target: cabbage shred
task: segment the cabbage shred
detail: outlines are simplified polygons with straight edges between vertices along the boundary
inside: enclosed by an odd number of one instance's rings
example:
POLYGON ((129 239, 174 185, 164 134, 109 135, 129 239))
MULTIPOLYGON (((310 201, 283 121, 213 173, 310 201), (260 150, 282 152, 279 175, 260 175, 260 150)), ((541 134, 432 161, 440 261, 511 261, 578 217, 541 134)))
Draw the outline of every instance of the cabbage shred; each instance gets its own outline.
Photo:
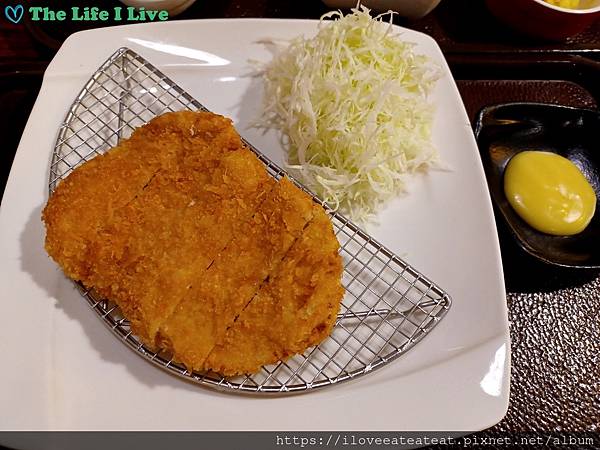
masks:
POLYGON ((392 24, 384 22, 383 15, 372 18, 367 7, 358 7, 345 17, 341 12, 330 12, 322 17, 315 37, 308 39, 302 37, 291 41, 287 47, 280 49, 274 58, 265 68, 265 113, 259 125, 278 128, 287 139, 289 171, 322 199, 354 220, 365 222, 371 220, 385 202, 404 191, 406 176, 437 163, 438 155, 431 142, 431 128, 434 111, 427 98, 439 76, 439 69, 427 57, 413 53, 414 44, 402 41, 394 31, 392 24))

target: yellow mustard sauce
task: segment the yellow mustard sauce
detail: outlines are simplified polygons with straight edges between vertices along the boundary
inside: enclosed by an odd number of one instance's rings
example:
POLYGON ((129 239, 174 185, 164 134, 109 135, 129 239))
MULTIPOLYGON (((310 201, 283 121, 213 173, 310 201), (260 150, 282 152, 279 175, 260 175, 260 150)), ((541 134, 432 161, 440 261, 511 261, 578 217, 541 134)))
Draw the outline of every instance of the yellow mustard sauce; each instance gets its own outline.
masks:
POLYGON ((577 9, 580 5, 580 0, 544 0, 548 3, 552 5, 570 9, 577 9))
POLYGON ((596 206, 596 196, 593 188, 578 168, 570 160, 554 153, 539 151, 523 151, 512 157, 504 172, 504 192, 511 206, 530 226, 541 232, 554 235, 571 235, 579 233, 585 229, 594 215, 596 206))

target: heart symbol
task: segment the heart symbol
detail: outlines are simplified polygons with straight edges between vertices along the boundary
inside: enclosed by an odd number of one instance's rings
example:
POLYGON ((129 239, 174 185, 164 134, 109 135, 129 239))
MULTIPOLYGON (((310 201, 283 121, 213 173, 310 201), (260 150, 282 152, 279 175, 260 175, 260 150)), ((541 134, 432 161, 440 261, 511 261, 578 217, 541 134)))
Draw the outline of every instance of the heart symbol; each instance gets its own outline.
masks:
POLYGON ((24 8, 23 5, 19 4, 19 5, 12 7, 14 6, 6 6, 4 11, 7 19, 15 24, 18 24, 21 20, 23 16, 24 12, 24 8))

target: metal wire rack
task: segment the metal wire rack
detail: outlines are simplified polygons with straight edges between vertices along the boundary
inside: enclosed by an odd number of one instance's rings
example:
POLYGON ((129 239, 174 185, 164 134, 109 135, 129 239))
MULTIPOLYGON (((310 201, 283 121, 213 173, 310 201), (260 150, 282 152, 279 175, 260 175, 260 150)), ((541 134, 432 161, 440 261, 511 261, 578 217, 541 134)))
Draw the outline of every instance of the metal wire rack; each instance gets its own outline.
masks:
MULTIPOLYGON (((199 384, 229 391, 255 393, 285 393, 306 391, 335 384, 362 376, 389 363, 413 347, 434 328, 451 307, 451 299, 447 293, 340 214, 323 205, 330 215, 339 242, 344 263, 343 283, 346 293, 332 334, 318 346, 278 364, 264 367, 258 374, 227 378, 211 373, 191 372, 167 354, 157 353, 145 347, 130 330, 129 325, 115 304, 96 295, 78 284, 80 290, 92 308, 121 340, 136 352, 165 370, 199 384)), ((133 131, 157 115, 170 111, 206 109, 156 68, 130 49, 120 48, 93 75, 76 98, 59 131, 51 163, 49 189, 52 193, 59 182, 80 164, 108 150, 133 131)), ((246 141, 274 178, 280 178, 286 173, 246 141)), ((316 201, 323 203, 311 194, 316 201)))

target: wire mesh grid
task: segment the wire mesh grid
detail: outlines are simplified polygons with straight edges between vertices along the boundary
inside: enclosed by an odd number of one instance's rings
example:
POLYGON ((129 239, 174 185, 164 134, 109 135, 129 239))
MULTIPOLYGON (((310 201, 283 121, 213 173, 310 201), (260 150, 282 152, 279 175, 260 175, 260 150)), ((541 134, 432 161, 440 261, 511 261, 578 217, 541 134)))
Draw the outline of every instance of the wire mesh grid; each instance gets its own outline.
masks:
MULTIPOLYGON (((130 330, 129 324, 116 305, 78 284, 79 289, 93 309, 122 341, 147 359, 172 373, 203 385, 236 392, 273 393, 299 392, 335 384, 361 376, 390 362, 410 349, 433 329, 451 307, 451 299, 447 293, 341 215, 332 210, 309 192, 330 214, 336 235, 340 243, 344 266, 342 283, 346 291, 335 326, 330 336, 317 346, 278 364, 264 367, 258 374, 226 378, 216 374, 190 371, 167 354, 154 352, 145 347, 130 330)), ((84 162, 105 152, 155 116, 169 111, 206 109, 157 69, 130 49, 121 48, 110 57, 91 78, 75 100, 60 129, 52 159, 49 180, 50 193, 75 168, 84 162)), ((272 176, 278 179, 287 174, 246 141, 246 145, 253 150, 272 176)), ((302 190, 307 190, 292 179, 302 190)))

